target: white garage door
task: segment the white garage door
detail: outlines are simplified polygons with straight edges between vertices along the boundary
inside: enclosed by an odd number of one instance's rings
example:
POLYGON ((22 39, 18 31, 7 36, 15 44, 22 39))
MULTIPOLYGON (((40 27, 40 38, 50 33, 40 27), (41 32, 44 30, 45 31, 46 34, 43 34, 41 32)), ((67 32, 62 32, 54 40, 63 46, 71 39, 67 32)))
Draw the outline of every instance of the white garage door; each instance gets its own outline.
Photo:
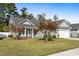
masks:
POLYGON ((69 30, 60 30, 58 31, 59 37, 60 38, 69 38, 70 36, 69 30))

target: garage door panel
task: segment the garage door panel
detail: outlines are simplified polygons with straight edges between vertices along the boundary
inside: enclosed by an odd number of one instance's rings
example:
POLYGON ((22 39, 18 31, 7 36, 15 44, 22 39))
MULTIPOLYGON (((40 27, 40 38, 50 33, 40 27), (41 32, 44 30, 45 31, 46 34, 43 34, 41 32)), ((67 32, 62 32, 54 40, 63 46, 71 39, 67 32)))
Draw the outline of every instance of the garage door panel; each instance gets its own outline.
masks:
POLYGON ((58 30, 59 38, 69 38, 70 37, 69 30, 60 30, 59 32, 58 30))

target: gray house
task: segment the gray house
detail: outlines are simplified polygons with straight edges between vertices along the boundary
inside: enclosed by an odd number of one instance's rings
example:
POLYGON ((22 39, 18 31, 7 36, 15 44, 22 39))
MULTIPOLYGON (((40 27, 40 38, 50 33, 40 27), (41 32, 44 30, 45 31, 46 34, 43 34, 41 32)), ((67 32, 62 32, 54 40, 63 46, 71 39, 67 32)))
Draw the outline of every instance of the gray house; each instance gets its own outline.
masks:
MULTIPOLYGON (((12 24, 16 26, 17 27, 19 27, 24 28, 24 32, 20 34, 23 36, 28 37, 33 37, 31 38, 36 37, 42 37, 43 35, 44 34, 40 31, 36 32, 35 29, 37 29, 37 25, 39 22, 39 20, 34 20, 36 19, 32 20, 26 19, 25 18, 15 17, 11 17, 9 21, 9 24, 12 24)), ((75 37, 79 37, 78 31, 79 27, 78 25, 79 25, 78 23, 77 25, 75 24, 71 24, 67 21, 63 19, 61 20, 56 21, 58 24, 59 25, 56 33, 55 32, 51 32, 51 35, 55 35, 60 38, 68 38, 75 37), (77 26, 78 26, 78 27, 77 28, 77 26), (76 34, 73 34, 74 33, 76 34)))
POLYGON ((74 38, 79 38, 79 23, 75 24, 71 24, 72 30, 71 28, 70 35, 73 39, 74 38))

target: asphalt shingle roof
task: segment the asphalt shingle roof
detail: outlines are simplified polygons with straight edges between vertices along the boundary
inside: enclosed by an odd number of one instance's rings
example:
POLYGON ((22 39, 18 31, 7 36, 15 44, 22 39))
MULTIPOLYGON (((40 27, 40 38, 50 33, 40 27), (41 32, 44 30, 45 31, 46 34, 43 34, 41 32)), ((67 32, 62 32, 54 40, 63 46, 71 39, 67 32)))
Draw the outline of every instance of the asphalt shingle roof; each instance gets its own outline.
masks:
POLYGON ((17 26, 26 19, 24 18, 14 17, 12 18, 16 26, 17 26))
MULTIPOLYGON (((32 25, 28 25, 24 24, 23 23, 29 19, 26 20, 25 18, 17 17, 12 17, 14 24, 19 27, 24 27, 22 26, 30 27, 34 27, 32 25)), ((40 21, 35 19, 33 20, 28 20, 33 23, 35 27, 39 22, 40 21)), ((56 21, 59 25, 66 20, 62 19, 62 20, 58 20, 56 21)), ((79 28, 79 26, 78 26, 79 24, 78 25, 71 25, 68 21, 67 24, 69 24, 72 28, 76 27, 75 28, 77 27, 79 28)), ((52 21, 50 20, 45 20, 48 21, 52 21)))
POLYGON ((75 23, 77 24, 71 24, 72 29, 79 29, 79 23, 75 23))

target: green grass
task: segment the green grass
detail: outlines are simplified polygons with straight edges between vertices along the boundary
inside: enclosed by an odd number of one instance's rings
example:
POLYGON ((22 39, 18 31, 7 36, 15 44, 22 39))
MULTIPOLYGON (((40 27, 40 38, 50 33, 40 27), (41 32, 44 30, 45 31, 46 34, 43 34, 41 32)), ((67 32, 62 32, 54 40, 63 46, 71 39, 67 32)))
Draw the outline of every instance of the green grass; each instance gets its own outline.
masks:
POLYGON ((46 42, 42 40, 31 39, 21 40, 9 40, 9 38, 4 38, 6 39, 0 40, 0 55, 5 56, 43 56, 55 53, 70 49, 79 47, 79 41, 72 40, 60 39, 54 39, 54 41, 50 41, 46 42))

